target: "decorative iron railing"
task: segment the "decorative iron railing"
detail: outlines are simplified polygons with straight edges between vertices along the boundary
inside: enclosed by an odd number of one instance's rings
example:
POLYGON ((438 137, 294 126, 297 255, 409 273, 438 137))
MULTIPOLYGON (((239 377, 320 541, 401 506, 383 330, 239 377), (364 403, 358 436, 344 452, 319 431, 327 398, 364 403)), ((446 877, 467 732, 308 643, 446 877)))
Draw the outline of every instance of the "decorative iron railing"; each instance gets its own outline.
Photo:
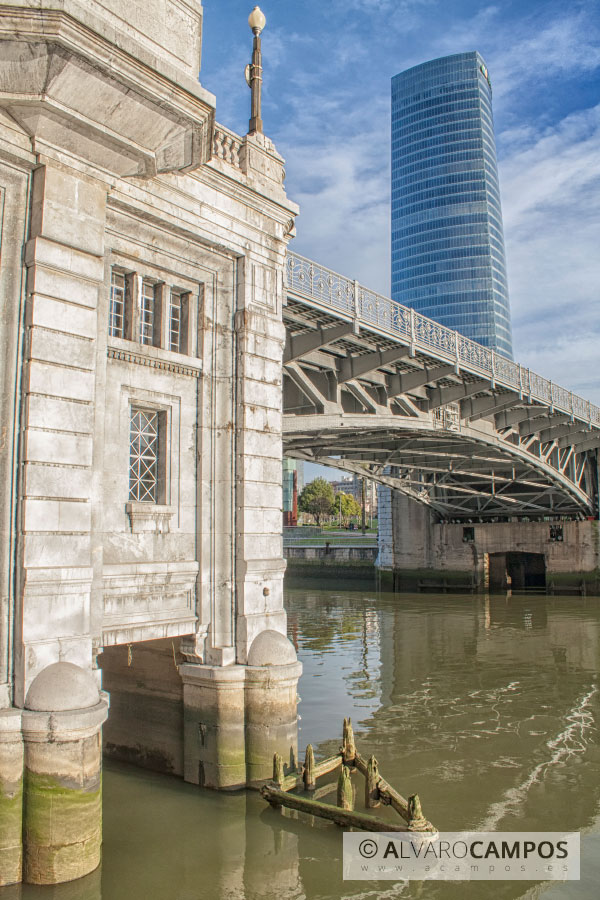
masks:
POLYGON ((530 398, 600 428, 600 408, 524 367, 399 303, 372 291, 352 280, 297 254, 288 252, 286 264, 287 287, 316 304, 353 318, 359 323, 411 345, 418 350, 452 361, 465 370, 488 377, 495 385, 516 390, 530 398))

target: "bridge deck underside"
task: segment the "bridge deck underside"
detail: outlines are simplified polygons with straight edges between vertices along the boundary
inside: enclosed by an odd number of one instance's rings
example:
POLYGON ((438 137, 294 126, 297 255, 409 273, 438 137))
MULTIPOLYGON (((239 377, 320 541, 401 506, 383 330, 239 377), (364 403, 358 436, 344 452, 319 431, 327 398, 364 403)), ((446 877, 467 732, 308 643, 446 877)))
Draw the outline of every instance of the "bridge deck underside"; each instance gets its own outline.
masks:
POLYGON ((597 449, 600 445, 600 429, 580 400, 578 411, 573 400, 562 400, 562 406, 540 398, 531 388, 537 377, 527 371, 529 390, 524 390, 521 366, 493 357, 493 367, 511 366, 510 379, 515 382, 515 368, 519 373, 519 386, 484 368, 477 359, 472 366, 448 352, 438 352, 425 342, 391 335, 363 317, 334 309, 296 289, 288 289, 284 317, 287 333, 284 361, 284 452, 289 456, 340 468, 388 485, 429 506, 440 519, 485 520, 508 517, 585 516, 595 514, 597 507, 597 449))

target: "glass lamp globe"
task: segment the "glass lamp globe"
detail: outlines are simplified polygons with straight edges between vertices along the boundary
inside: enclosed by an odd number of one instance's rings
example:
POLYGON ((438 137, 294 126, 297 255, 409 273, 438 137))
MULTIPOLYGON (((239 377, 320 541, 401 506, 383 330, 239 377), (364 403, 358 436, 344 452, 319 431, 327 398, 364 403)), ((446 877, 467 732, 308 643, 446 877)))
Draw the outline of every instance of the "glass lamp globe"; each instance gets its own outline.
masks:
POLYGON ((259 6, 255 6, 248 19, 249 26, 254 34, 259 35, 264 28, 266 23, 266 19, 259 6))

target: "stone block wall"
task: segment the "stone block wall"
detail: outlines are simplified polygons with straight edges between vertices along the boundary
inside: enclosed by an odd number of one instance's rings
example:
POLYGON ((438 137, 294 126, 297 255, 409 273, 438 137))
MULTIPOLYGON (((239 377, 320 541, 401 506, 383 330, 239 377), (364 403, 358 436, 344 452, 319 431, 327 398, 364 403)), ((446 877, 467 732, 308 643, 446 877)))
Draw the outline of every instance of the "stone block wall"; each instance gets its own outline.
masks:
POLYGON ((600 523, 595 520, 567 521, 524 521, 456 524, 452 523, 435 523, 427 507, 393 491, 390 507, 380 509, 380 559, 386 559, 390 529, 393 543, 393 563, 391 567, 377 564, 380 569, 394 572, 396 586, 410 590, 428 582, 441 584, 446 579, 447 586, 466 589, 473 587, 484 588, 489 570, 489 557, 494 554, 521 553, 536 554, 543 558, 547 585, 554 590, 582 588, 597 593, 600 589, 600 523), (559 525, 562 539, 557 540, 555 530, 559 525))
MULTIPOLYGON (((108 734, 116 753, 159 758, 172 773, 189 775, 185 753, 186 703, 203 719, 201 695, 219 709, 228 671, 241 692, 242 735, 246 728, 245 669, 254 641, 266 632, 285 641, 281 528, 281 385, 283 277, 285 254, 298 208, 285 195, 283 160, 262 133, 239 137, 215 124, 215 98, 198 83, 203 12, 200 0, 39 0, 0 2, 0 281, 4 300, 0 314, 0 657, 0 777, 9 806, 18 793, 18 762, 25 719, 20 714, 32 685, 56 664, 72 665, 101 682, 96 660, 103 648, 113 665, 107 678, 116 699, 108 734), (131 647, 142 670, 140 698, 132 684, 131 647), (178 671, 189 671, 184 691, 178 671)), ((287 660, 252 695, 285 709, 287 736, 293 738, 298 664, 287 660)), ((35 874, 26 860, 24 872, 31 881, 58 881, 98 859, 99 822, 90 856, 68 869, 47 860, 35 874)), ((12 836, 1 847, 0 885, 20 880, 22 848, 12 836)), ((59 749, 38 747, 40 766, 59 768, 59 749)), ((196 727, 188 757, 200 752, 196 727)), ((237 769, 236 784, 244 783, 246 768, 237 769)))
POLYGON ((378 529, 378 553, 375 565, 381 571, 391 571, 394 566, 394 540, 392 524, 392 489, 382 485, 377 485, 378 529))

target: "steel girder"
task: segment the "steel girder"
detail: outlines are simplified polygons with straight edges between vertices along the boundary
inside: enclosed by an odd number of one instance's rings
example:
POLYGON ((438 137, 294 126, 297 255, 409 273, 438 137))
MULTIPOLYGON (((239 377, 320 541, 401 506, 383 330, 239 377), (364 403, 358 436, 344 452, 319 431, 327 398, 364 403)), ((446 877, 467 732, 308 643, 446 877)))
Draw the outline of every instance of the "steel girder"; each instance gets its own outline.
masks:
POLYGON ((284 360, 284 449, 287 455, 344 469, 391 486, 430 506, 442 518, 475 518, 597 515, 600 409, 517 364, 309 260, 288 254, 286 304, 282 313, 288 335, 284 360))
POLYGON ((391 487, 427 505, 442 519, 487 519, 509 516, 536 518, 547 516, 578 516, 592 514, 592 500, 586 488, 586 465, 568 475, 549 459, 535 454, 502 436, 471 427, 464 427, 458 432, 437 427, 432 423, 396 416, 338 414, 334 415, 284 416, 284 452, 291 457, 346 470, 391 487))

